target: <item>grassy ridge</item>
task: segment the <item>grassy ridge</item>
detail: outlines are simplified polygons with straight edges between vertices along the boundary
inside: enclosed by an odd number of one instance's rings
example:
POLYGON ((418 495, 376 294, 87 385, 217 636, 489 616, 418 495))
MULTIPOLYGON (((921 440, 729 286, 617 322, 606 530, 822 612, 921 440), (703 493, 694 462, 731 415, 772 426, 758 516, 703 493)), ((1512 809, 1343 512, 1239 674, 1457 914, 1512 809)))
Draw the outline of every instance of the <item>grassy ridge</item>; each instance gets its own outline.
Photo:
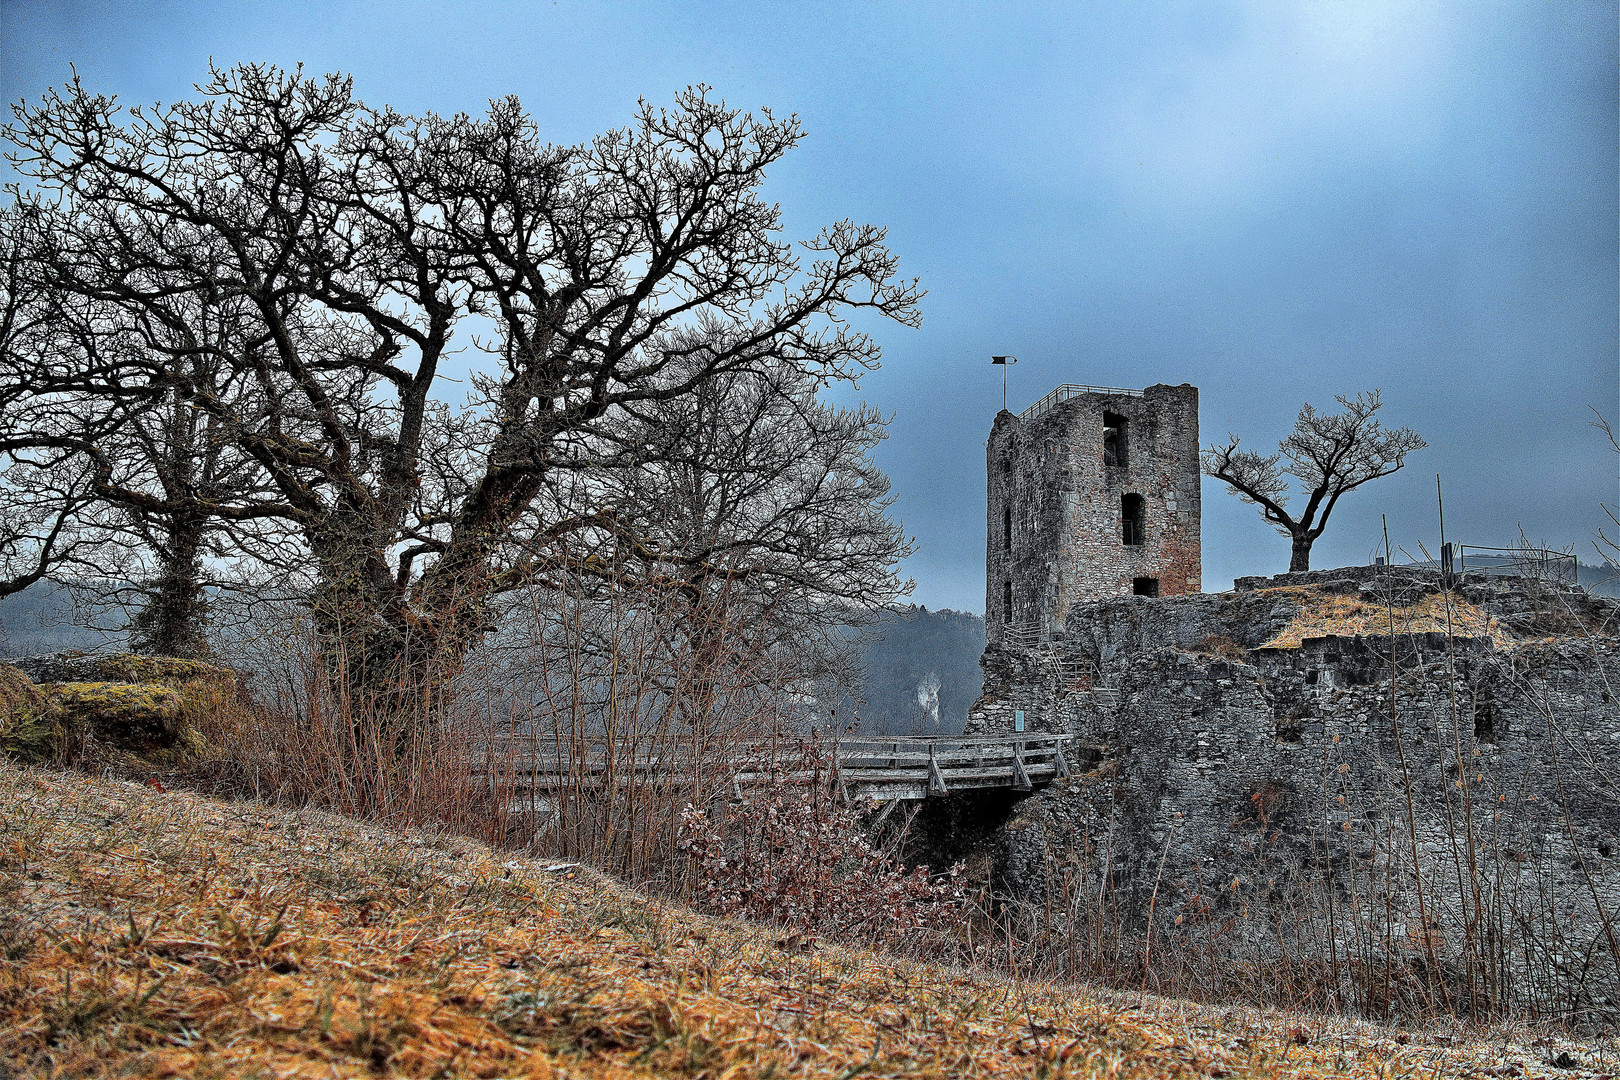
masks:
MULTIPOLYGON (((1165 1000, 1011 981, 836 948, 819 948, 647 899, 585 870, 505 857, 461 839, 399 833, 323 814, 286 811, 0 764, 0 1075, 141 1076, 561 1076, 806 1077, 1108 1076, 1123 1077, 1582 1075, 1545 1065, 1550 1049, 1457 1042, 1356 1024, 1193 1006, 1165 1000)), ((1602 1066, 1592 1047, 1572 1047, 1581 1064, 1602 1066)))

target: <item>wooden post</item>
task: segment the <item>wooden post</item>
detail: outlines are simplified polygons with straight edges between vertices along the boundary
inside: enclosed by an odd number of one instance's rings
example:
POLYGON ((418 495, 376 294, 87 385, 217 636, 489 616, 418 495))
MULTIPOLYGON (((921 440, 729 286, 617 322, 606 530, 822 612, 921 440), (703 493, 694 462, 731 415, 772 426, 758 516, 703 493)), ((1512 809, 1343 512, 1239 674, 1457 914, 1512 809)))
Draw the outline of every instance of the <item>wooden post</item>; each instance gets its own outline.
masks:
POLYGON ((888 800, 879 811, 868 828, 874 832, 900 803, 902 800, 897 798, 888 800))
POLYGON ((1054 744, 1055 763, 1058 775, 1069 779, 1072 775, 1064 751, 1065 747, 1063 740, 1058 740, 1054 744))
POLYGON ((947 793, 947 788, 937 763, 934 744, 929 742, 929 772, 928 791, 930 795, 943 795, 947 793))
POLYGON ((1032 785, 1026 770, 1022 752, 1023 748, 1023 741, 1014 741, 1013 746, 1013 767, 1015 786, 1018 790, 1027 791, 1032 790, 1032 785))

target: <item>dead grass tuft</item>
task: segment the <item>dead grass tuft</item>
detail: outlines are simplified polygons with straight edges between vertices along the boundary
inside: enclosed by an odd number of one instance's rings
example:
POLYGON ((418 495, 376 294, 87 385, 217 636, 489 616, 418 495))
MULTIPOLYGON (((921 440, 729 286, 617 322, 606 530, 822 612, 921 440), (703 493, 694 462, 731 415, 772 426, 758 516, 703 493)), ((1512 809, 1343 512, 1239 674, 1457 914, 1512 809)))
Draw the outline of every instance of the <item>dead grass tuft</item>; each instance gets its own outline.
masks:
POLYGON ((1373 1027, 1000 979, 837 948, 791 949, 771 934, 650 900, 576 866, 504 860, 479 844, 441 835, 396 833, 312 811, 289 812, 0 763, 0 1074, 99 1076, 368 1076, 708 1077, 1001 1076, 1452 1076, 1513 1060, 1520 1075, 1573 1075, 1541 1067, 1535 1054, 1498 1045, 1454 1046, 1373 1027))
MULTIPOLYGON (((1389 636, 1391 608, 1352 595, 1326 594, 1307 586, 1301 586, 1302 605, 1287 626, 1260 648, 1299 648, 1305 639, 1332 635, 1345 636, 1389 636)), ((1412 604, 1393 607, 1394 631, 1399 634, 1448 632, 1445 594, 1431 594, 1412 604)), ((1457 637, 1490 637, 1497 648, 1509 648, 1513 640, 1478 607, 1452 593, 1450 600, 1450 628, 1457 637)))
POLYGON ((1247 652, 1242 645, 1227 635, 1209 635, 1193 647, 1195 652, 1214 656, 1219 659, 1238 661, 1245 659, 1247 652))

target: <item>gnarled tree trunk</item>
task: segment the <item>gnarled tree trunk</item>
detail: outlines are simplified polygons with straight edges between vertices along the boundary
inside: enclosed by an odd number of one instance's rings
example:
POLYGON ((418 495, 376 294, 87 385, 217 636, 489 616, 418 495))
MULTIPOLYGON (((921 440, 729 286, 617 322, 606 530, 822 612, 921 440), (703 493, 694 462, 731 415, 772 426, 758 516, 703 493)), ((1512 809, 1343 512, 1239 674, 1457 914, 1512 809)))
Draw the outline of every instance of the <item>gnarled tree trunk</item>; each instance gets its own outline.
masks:
POLYGON ((1291 556, 1289 568, 1289 573, 1306 571, 1310 570, 1310 556, 1313 538, 1295 536, 1292 541, 1291 556))

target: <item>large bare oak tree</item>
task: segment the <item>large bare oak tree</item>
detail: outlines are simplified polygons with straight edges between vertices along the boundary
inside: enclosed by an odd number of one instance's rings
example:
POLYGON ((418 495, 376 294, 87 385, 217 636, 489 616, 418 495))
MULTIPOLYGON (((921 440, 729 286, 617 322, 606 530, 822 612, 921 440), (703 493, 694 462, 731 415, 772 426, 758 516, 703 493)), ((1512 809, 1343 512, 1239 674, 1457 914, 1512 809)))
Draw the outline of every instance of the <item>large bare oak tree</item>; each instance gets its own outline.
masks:
MULTIPOLYGON (((663 451, 616 435, 631 411, 690 398, 725 376, 851 381, 878 363, 879 347, 846 319, 860 309, 915 326, 919 290, 899 277, 881 229, 841 221, 798 245, 783 241, 779 209, 758 195, 766 171, 802 138, 797 119, 741 113, 691 88, 668 110, 643 105, 631 126, 578 147, 547 144, 515 99, 497 100, 483 117, 405 116, 356 101, 348 80, 246 65, 215 73, 193 101, 127 111, 75 83, 15 112, 8 154, 30 185, 11 194, 40 223, 42 280, 51 291, 115 308, 120 325, 143 338, 119 384, 187 402, 264 480, 207 506, 225 520, 275 518, 297 537, 312 568, 314 611, 358 688, 418 693, 436 670, 452 670, 489 629, 494 598, 557 573, 612 573, 622 551, 660 545, 573 476, 639 467, 663 451), (243 312, 249 322, 221 342, 183 333, 203 304, 243 312), (465 401, 443 398, 441 376, 470 379, 465 401), (204 357, 217 378, 199 380, 183 360, 204 357)), ((662 544, 654 561, 701 574, 716 552, 662 544)))

